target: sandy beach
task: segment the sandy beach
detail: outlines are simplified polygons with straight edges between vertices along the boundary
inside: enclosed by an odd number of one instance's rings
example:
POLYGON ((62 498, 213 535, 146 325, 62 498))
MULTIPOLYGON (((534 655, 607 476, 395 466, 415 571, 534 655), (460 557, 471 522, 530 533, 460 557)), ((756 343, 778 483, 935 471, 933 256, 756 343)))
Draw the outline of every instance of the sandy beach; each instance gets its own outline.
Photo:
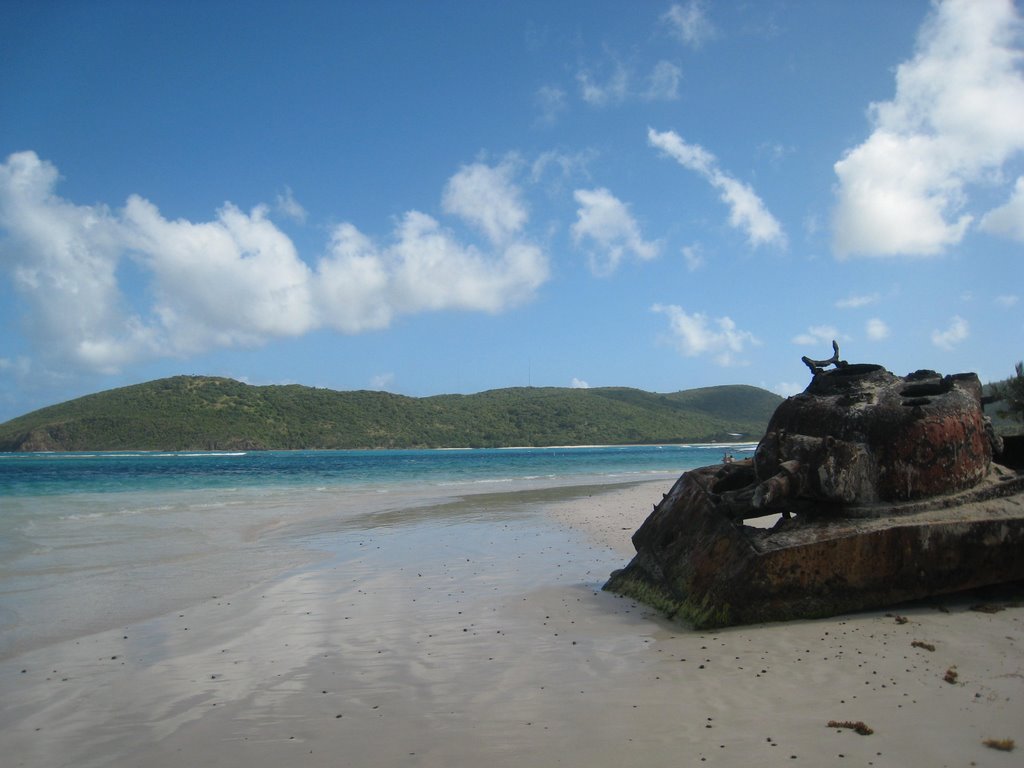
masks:
POLYGON ((498 494, 460 499, 458 525, 441 518, 425 539, 423 529, 392 524, 361 532, 320 531, 306 542, 316 554, 277 576, 226 595, 213 593, 183 610, 19 653, 0 661, 0 751, 5 766, 336 766, 741 766, 1021 766, 1024 741, 1024 608, 970 598, 954 598, 831 619, 697 632, 663 619, 641 605, 599 590, 611 570, 625 564, 633 553, 629 538, 671 483, 659 481, 512 498, 498 494), (476 520, 475 509, 509 508, 504 521, 476 520), (987 739, 1018 741, 1013 752, 984 745, 987 739), (873 731, 867 736, 829 722, 863 723, 873 731))

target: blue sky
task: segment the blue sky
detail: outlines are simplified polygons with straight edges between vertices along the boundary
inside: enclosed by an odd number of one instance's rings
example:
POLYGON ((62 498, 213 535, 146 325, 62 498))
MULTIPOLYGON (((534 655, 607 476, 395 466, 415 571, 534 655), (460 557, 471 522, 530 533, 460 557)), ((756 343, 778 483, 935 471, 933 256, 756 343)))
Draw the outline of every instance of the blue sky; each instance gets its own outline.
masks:
POLYGON ((88 392, 181 373, 229 376, 255 384, 298 383, 336 389, 381 389, 416 396, 516 386, 628 386, 663 392, 724 383, 745 383, 792 395, 810 379, 799 357, 829 357, 833 337, 851 362, 878 362, 900 374, 923 367, 1004 379, 1024 355, 1024 45, 1021 9, 1008 0, 675 2, 48 2, 0 3, 0 420, 88 392))

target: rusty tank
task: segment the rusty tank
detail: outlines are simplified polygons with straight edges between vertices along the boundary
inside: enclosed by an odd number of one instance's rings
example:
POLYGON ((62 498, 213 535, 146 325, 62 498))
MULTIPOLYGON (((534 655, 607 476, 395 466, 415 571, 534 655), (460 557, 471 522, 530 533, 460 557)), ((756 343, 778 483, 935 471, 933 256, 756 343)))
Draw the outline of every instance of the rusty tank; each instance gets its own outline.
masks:
POLYGON ((612 574, 604 589, 639 599, 700 628, 833 615, 1001 583, 1024 580, 1024 467, 1003 465, 1004 445, 984 414, 981 382, 974 373, 944 375, 925 369, 900 377, 877 365, 840 361, 836 342, 832 359, 819 361, 803 358, 813 374, 806 391, 779 404, 752 458, 684 472, 632 538, 637 554, 626 567, 612 574))

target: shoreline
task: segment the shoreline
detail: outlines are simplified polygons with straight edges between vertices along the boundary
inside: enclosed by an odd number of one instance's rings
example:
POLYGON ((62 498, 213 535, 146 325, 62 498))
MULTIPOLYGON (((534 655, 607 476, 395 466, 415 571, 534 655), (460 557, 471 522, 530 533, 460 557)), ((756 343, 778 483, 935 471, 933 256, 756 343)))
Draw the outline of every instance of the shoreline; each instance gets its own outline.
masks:
POLYGON ((379 526, 305 530, 304 545, 322 556, 234 594, 214 596, 183 610, 31 651, 0 662, 0 749, 14 766, 167 766, 212 764, 256 768, 283 765, 333 766, 580 765, 603 768, 632 763, 656 768, 700 763, 834 766, 1009 766, 1016 756, 984 747, 983 738, 1024 740, 1024 609, 977 612, 962 597, 905 607, 823 620, 751 626, 699 633, 663 619, 646 607, 599 590, 610 571, 625 564, 633 552, 628 539, 673 481, 654 480, 585 489, 568 500, 554 495, 465 494, 432 517, 378 519, 379 526), (827 725, 830 720, 866 723, 875 733, 867 736, 827 725))
POLYGON ((190 449, 137 449, 131 448, 100 450, 84 449, 72 451, 45 450, 41 451, 0 451, 0 458, 25 456, 68 455, 99 456, 113 454, 168 456, 176 455, 189 456, 240 456, 252 453, 343 452, 366 452, 389 451, 401 452, 420 451, 455 451, 562 450, 613 448, 705 448, 720 447, 725 448, 756 447, 759 441, 712 442, 689 441, 674 443, 627 443, 591 444, 492 446, 477 447, 469 446, 387 448, 383 447, 357 448, 273 448, 241 450, 212 449, 208 450, 190 449))

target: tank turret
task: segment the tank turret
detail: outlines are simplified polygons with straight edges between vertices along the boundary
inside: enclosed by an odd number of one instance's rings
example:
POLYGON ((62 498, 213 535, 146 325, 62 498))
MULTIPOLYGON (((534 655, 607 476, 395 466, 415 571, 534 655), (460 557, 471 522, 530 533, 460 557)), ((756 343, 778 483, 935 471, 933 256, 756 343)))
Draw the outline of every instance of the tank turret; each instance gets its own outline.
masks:
POLYGON ((994 455, 1001 445, 982 409, 982 385, 974 372, 944 376, 931 370, 920 370, 900 378, 878 365, 847 363, 838 359, 838 346, 833 342, 836 355, 832 361, 806 361, 814 377, 804 392, 788 399, 778 407, 755 453, 754 464, 759 483, 752 500, 754 508, 767 508, 803 498, 837 504, 907 501, 931 497, 973 487, 987 476, 994 455))

